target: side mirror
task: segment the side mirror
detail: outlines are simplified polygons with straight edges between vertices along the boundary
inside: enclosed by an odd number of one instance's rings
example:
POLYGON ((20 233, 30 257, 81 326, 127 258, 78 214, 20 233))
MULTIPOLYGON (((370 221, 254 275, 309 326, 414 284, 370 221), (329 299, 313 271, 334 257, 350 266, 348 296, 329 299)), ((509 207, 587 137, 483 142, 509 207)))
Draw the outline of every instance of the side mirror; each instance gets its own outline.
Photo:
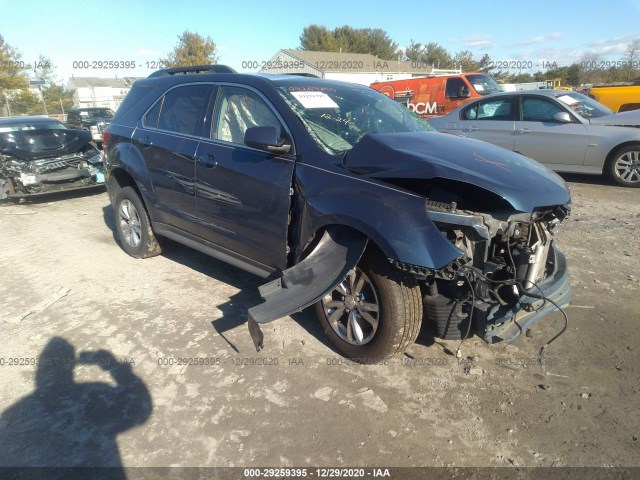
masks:
POLYGON ((286 143, 278 138, 276 128, 272 126, 265 126, 263 127, 251 127, 246 130, 244 140, 245 145, 250 147, 268 151, 272 153, 287 153, 291 150, 291 145, 286 143))
POLYGON ((553 116, 554 120, 555 120, 561 123, 571 123, 572 120, 570 115, 566 112, 558 112, 553 116))

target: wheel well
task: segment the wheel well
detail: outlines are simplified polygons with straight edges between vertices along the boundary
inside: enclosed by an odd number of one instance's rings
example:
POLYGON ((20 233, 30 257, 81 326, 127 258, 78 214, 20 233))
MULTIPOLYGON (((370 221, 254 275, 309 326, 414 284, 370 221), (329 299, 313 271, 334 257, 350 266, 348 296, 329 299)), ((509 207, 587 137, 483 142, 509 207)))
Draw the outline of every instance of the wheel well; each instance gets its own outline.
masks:
POLYGON ((350 231, 356 232, 366 237, 367 237, 368 242, 365 252, 374 249, 384 255, 383 249, 379 247, 374 240, 369 237, 366 233, 354 227, 337 224, 328 224, 319 228, 311 235, 307 239, 301 252, 301 256, 298 262, 305 258, 315 247, 322 237, 326 229, 331 226, 350 231))
MULTIPOLYGON (((135 181, 131 175, 125 170, 121 168, 116 168, 110 172, 109 184, 116 183, 119 190, 130 185, 136 192, 142 203, 151 220, 151 215, 149 209, 147 205, 144 197, 141 193, 140 189, 135 181)), ((113 195, 112 202, 113 204, 115 201, 116 192, 111 190, 108 194, 113 195)))
POLYGON ((119 168, 111 171, 111 176, 117 183, 119 188, 123 188, 126 186, 133 186, 139 192, 138 188, 135 182, 129 173, 122 169, 119 168))
POLYGON ((626 147, 635 145, 639 147, 640 147, 640 142, 636 141, 629 141, 618 145, 611 150, 607 156, 605 163, 605 167, 611 162, 617 153, 617 152, 626 147))
POLYGON ((640 103, 631 103, 620 106, 618 112, 625 112, 640 109, 640 103))

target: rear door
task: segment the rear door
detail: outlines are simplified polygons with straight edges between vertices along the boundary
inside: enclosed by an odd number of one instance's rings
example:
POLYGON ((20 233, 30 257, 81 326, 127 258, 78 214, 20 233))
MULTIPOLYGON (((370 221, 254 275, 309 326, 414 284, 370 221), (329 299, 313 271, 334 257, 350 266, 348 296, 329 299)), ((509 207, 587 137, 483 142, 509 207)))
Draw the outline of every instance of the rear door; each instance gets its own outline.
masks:
POLYGON ((203 127, 203 119, 212 89, 212 85, 202 84, 192 84, 173 88, 164 94, 148 112, 143 119, 141 128, 137 128, 132 138, 132 145, 143 156, 148 169, 153 190, 150 194, 158 215, 155 221, 167 224, 178 229, 195 234, 198 232, 195 194, 195 157, 199 140, 203 127))
POLYGON ((515 143, 514 149, 526 156, 546 164, 583 165, 587 146, 587 128, 575 119, 572 113, 570 113, 555 100, 547 97, 522 95, 520 99, 521 114, 514 131, 515 143), (552 118, 558 112, 568 112, 573 121, 569 123, 564 123, 552 118))
POLYGON ((291 138, 281 118, 263 95, 249 87, 232 85, 220 85, 217 89, 216 100, 212 103, 211 128, 207 139, 202 140, 197 150, 196 177, 197 212, 202 230, 201 236, 208 241, 233 251, 249 259, 277 269, 285 269, 287 264, 287 243, 291 185, 295 162, 293 154, 275 154, 244 145, 244 134, 248 128, 259 126, 275 126, 281 138, 291 138))
POLYGON ((462 110, 460 116, 460 123, 456 125, 464 136, 488 142, 514 151, 515 142, 514 137, 515 117, 517 97, 510 97, 506 96, 492 98, 473 103, 462 110))

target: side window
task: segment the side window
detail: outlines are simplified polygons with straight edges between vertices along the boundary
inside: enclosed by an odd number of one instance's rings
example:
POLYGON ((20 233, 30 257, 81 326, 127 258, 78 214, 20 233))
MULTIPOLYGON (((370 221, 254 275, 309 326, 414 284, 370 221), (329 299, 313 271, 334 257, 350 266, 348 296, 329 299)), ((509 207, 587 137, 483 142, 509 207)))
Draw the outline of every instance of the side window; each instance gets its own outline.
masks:
POLYGON ((461 114, 461 119, 464 120, 476 120, 477 116, 478 107, 478 103, 473 105, 463 110, 461 114))
POLYGON ((208 100, 208 94, 210 90, 210 85, 189 85, 182 87, 175 88, 165 94, 158 120, 157 128, 184 134, 199 135, 198 127, 203 117, 204 108, 208 100))
POLYGON ((504 121, 513 119, 512 114, 512 100, 507 98, 505 99, 501 99, 485 101, 480 103, 477 115, 477 120, 491 120, 498 121, 502 120, 504 121))
POLYGON ((463 92, 468 90, 468 88, 464 81, 460 78, 448 78, 446 84, 445 97, 450 98, 459 98, 463 97, 463 92))
POLYGON ((259 95, 250 90, 238 87, 220 86, 215 108, 214 121, 212 125, 212 138, 237 144, 244 144, 244 135, 246 130, 251 127, 262 126, 275 126, 279 138, 283 132, 282 125, 272 110, 259 95))
POLYGON ((144 125, 151 128, 157 128, 158 124, 158 120, 160 111, 164 98, 164 97, 157 101, 152 109, 145 115, 144 120, 144 125))
POLYGON ((522 114, 522 120, 525 121, 548 122, 558 122, 553 117, 556 113, 565 111, 561 107, 548 100, 540 98, 528 98, 524 97, 521 102, 522 114))

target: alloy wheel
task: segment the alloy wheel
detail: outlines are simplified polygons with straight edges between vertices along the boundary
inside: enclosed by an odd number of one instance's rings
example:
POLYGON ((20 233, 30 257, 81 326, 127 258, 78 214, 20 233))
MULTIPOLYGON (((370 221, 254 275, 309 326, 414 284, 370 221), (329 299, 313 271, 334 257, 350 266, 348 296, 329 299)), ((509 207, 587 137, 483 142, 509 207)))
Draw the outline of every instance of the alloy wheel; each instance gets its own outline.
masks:
POLYGON ((614 173, 619 179, 626 183, 635 184, 640 182, 640 151, 636 150, 632 150, 624 153, 617 158, 614 164, 614 173))
POLYGON ((141 226, 139 214, 132 202, 125 198, 120 204, 119 213, 119 220, 121 229, 124 239, 129 246, 135 248, 141 243, 141 226))
POLYGON ((356 267, 347 276, 334 290, 326 295, 321 301, 324 314, 333 331, 344 341, 353 345, 363 345, 369 343, 374 337, 379 325, 380 306, 378 296, 373 284, 367 275, 360 268, 356 267))

